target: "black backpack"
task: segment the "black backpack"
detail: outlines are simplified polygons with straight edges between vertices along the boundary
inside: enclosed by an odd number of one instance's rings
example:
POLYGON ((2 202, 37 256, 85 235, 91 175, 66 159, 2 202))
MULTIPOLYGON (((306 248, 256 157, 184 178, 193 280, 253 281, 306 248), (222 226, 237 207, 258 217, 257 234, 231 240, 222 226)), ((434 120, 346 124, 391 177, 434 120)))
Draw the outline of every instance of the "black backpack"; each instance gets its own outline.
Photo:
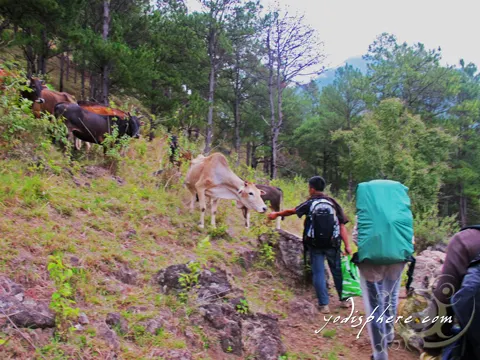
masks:
POLYGON ((307 236, 310 240, 310 245, 316 248, 337 248, 340 244, 338 240, 340 239, 339 223, 334 205, 326 199, 316 199, 312 201, 310 209, 310 228, 307 233, 307 236))

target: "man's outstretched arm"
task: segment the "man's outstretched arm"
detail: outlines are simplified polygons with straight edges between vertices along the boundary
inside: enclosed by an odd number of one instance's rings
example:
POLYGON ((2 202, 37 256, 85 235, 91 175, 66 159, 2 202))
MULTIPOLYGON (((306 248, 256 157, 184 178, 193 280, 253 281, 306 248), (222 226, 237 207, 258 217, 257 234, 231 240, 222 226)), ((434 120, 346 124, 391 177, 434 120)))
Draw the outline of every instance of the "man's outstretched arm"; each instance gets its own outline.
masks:
POLYGON ((349 241, 349 237, 348 232, 345 225, 344 224, 340 224, 340 235, 344 243, 345 247, 345 252, 348 254, 352 254, 352 251, 350 247, 349 241))
POLYGON ((277 212, 272 212, 266 216, 269 218, 267 219, 274 220, 278 217, 281 216, 283 216, 281 217, 294 215, 296 214, 296 209, 294 208, 290 209, 289 209, 277 212))

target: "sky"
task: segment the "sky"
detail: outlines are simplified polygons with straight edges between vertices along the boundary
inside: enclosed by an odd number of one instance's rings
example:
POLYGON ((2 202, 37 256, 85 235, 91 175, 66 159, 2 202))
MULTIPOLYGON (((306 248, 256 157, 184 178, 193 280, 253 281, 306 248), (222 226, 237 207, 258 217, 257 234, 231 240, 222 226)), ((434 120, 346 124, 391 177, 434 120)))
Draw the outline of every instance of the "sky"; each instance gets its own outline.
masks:
MULTIPOLYGON (((324 42, 324 51, 328 55, 325 66, 334 68, 343 64, 348 58, 361 56, 367 52, 369 44, 382 32, 386 32, 396 35, 400 42, 414 43, 419 42, 424 43, 427 48, 436 48, 441 46, 444 64, 457 65, 460 58, 464 58, 467 62, 473 62, 480 65, 480 23, 478 16, 480 9, 480 0, 459 0, 455 1, 437 0, 290 0, 275 0, 284 6, 288 6, 291 12, 305 13, 307 22, 318 31, 320 39, 324 42)), ((262 5, 266 8, 274 1, 268 0, 261 0, 262 5)), ((196 8, 194 4, 195 0, 187 0, 188 4, 196 8)))

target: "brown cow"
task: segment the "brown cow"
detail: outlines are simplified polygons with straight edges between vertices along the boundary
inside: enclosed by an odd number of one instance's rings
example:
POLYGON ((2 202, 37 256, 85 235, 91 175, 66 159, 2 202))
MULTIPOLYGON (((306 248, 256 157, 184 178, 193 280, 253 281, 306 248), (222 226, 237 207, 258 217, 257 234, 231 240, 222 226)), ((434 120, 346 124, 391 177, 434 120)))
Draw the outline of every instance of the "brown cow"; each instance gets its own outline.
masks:
POLYGON ((230 199, 235 200, 240 203, 248 209, 252 209, 262 213, 268 210, 261 197, 264 193, 253 184, 242 180, 231 170, 225 157, 219 153, 215 153, 207 157, 200 155, 191 161, 191 166, 186 175, 185 185, 190 191, 192 195, 190 210, 193 211, 197 195, 201 210, 200 222, 199 227, 204 228, 204 219, 206 208, 206 198, 211 198, 211 226, 216 227, 215 217, 218 199, 230 199))
MULTIPOLYGON (((84 109, 77 104, 65 103, 60 103, 55 106, 55 116, 58 118, 63 115, 70 139, 74 136, 86 142, 101 144, 105 139, 105 134, 112 134, 112 127, 115 123, 118 129, 119 138, 125 135, 135 138, 140 137, 140 128, 142 124, 137 117, 133 116, 122 119, 116 117, 99 115, 84 109)), ((105 152, 108 149, 104 147, 105 152)))
MULTIPOLYGON (((280 188, 266 185, 256 184, 255 185, 258 189, 264 192, 261 196, 264 201, 269 201, 270 208, 274 211, 277 212, 281 210, 281 205, 283 198, 283 192, 280 188)), ((249 209, 242 205, 243 204, 238 204, 239 207, 241 207, 245 221, 245 225, 248 229, 250 226, 250 214, 249 209)), ((280 217, 277 217, 276 222, 276 229, 280 229, 280 217)))
MULTIPOLYGON (((59 92, 48 89, 49 88, 44 85, 44 81, 37 78, 30 78, 30 88, 35 89, 41 88, 40 95, 36 96, 41 100, 34 99, 34 103, 32 109, 33 113, 36 118, 40 118, 42 112, 46 112, 53 115, 56 104, 63 102, 72 103, 76 104, 76 102, 73 96, 65 92, 59 92)), ((81 139, 75 138, 74 141, 74 145, 77 150, 80 150, 82 143, 81 139)), ((88 152, 91 146, 89 143, 85 143, 88 152)))
POLYGON ((132 115, 121 110, 109 107, 102 104, 97 103, 88 101, 79 101, 78 104, 81 108, 86 110, 97 114, 103 116, 107 116, 116 117, 119 119, 124 120, 132 115))
POLYGON ((30 78, 30 88, 35 89, 41 88, 40 96, 36 96, 44 101, 35 101, 33 108, 33 113, 36 118, 40 118, 42 112, 46 112, 53 115, 54 113, 55 105, 62 102, 77 103, 73 97, 73 96, 65 92, 59 92, 51 90, 44 86, 42 80, 35 78, 30 78))

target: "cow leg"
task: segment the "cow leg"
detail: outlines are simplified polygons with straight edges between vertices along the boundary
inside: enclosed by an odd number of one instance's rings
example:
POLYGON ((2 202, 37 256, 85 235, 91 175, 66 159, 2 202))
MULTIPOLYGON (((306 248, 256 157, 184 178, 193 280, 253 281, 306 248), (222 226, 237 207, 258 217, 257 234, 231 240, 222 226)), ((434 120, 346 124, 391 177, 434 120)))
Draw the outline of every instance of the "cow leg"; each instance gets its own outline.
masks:
POLYGON ((197 192, 199 201, 200 209, 201 209, 200 222, 199 226, 200 228, 204 228, 204 224, 206 207, 206 201, 205 190, 203 189, 197 189, 197 192))
POLYGON ((248 209, 245 207, 243 207, 241 208, 245 223, 245 227, 248 227, 247 222, 247 215, 248 209))
POLYGON ((74 143, 75 149, 79 151, 81 148, 81 140, 77 138, 74 138, 74 143))
POLYGON ((246 208, 245 211, 246 212, 245 219, 245 225, 248 230, 250 227, 250 213, 249 209, 246 208))
POLYGON ((191 198, 190 205, 190 212, 193 212, 195 207, 196 197, 196 193, 193 193, 191 198))
POLYGON ((216 218, 217 206, 218 198, 213 198, 212 196, 211 201, 211 226, 214 228, 216 228, 216 218))
POLYGON ((276 229, 280 229, 281 227, 281 219, 282 218, 278 217, 276 219, 276 229))
POLYGON ((189 207, 190 212, 193 213, 193 212, 195 208, 195 203, 197 199, 197 193, 195 189, 196 188, 191 188, 191 187, 187 185, 187 187, 191 194, 191 199, 189 207))

